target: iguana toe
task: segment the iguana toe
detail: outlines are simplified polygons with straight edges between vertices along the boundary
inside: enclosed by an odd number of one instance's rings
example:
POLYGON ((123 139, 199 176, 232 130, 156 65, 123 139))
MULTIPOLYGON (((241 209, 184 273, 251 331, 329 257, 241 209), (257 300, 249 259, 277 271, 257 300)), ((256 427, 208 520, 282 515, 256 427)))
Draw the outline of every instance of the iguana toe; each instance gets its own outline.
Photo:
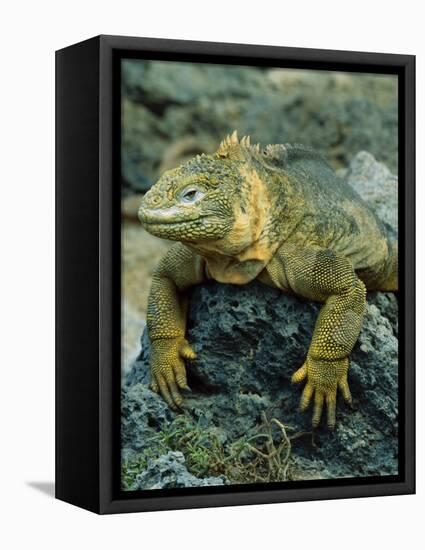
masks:
POLYGON ((306 361, 302 367, 296 371, 292 377, 293 382, 298 383, 307 380, 300 399, 300 410, 305 411, 313 401, 313 406, 312 425, 314 429, 319 426, 324 406, 327 412, 327 425, 329 429, 334 429, 336 422, 336 405, 337 389, 339 388, 346 402, 351 405, 352 401, 347 379, 348 365, 348 358, 324 361, 308 357, 306 361))
POLYGON ((186 339, 180 337, 165 339, 160 339, 152 341, 151 366, 151 370, 152 378, 151 389, 160 393, 171 409, 175 410, 181 407, 183 400, 180 390, 190 390, 187 383, 186 370, 184 359, 194 359, 196 356, 186 339))

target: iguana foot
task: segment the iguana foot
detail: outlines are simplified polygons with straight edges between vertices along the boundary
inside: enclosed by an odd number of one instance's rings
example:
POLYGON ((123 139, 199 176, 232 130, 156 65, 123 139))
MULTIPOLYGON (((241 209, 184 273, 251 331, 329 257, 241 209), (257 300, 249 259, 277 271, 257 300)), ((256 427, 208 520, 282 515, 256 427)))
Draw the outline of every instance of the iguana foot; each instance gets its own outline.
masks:
POLYGON ((180 389, 190 390, 187 383, 186 371, 184 359, 195 359, 196 355, 185 338, 181 337, 154 340, 152 344, 150 365, 152 377, 151 389, 156 392, 159 392, 170 407, 174 410, 182 405, 183 399, 180 392, 180 389))
POLYGON ((323 405, 326 402, 327 412, 327 424, 330 429, 335 428, 336 414, 336 401, 337 391, 339 387, 345 401, 352 406, 352 400, 347 378, 349 362, 347 358, 331 360, 315 359, 308 356, 303 366, 296 371, 292 377, 292 381, 296 383, 306 380, 306 384, 303 391, 300 401, 300 407, 301 411, 305 411, 308 407, 314 395, 314 404, 312 422, 313 428, 318 427, 322 413, 323 405))

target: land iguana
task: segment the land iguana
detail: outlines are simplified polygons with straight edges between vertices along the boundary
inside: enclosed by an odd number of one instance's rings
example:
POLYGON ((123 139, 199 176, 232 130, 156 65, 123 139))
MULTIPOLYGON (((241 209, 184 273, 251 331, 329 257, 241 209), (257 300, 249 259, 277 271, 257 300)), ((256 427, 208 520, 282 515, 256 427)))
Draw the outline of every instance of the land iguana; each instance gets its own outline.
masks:
POLYGON ((341 180, 322 156, 311 148, 296 144, 269 145, 262 150, 259 145, 251 145, 248 136, 238 140, 236 131, 222 141, 216 153, 199 155, 177 168, 165 172, 159 180, 144 196, 138 215, 143 227, 153 235, 179 242, 172 246, 154 271, 147 312, 147 325, 152 347, 150 360, 153 390, 160 393, 171 408, 178 408, 182 403, 181 390, 188 389, 185 362, 197 357, 185 337, 187 300, 184 291, 189 287, 211 279, 223 283, 242 285, 256 279, 265 284, 324 304, 318 316, 304 364, 292 376, 293 383, 305 382, 300 402, 300 410, 305 410, 313 400, 313 428, 319 424, 324 404, 327 410, 327 424, 331 428, 335 427, 337 389, 348 404, 352 403, 347 377, 350 353, 359 335, 366 306, 366 290, 396 291, 398 284, 398 243, 390 238, 383 224, 352 188, 341 180))

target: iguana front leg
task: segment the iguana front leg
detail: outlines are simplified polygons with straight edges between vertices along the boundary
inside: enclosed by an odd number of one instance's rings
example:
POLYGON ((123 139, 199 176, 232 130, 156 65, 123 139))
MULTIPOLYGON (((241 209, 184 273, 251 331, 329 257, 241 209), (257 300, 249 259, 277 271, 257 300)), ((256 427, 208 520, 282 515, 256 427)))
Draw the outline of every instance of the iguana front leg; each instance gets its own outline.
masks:
POLYGON ((154 391, 159 392, 172 409, 181 406, 182 400, 180 389, 188 389, 184 359, 194 359, 196 355, 185 338, 186 324, 186 300, 183 291, 192 285, 200 283, 205 279, 204 260, 182 244, 178 243, 172 247, 158 265, 154 272, 148 301, 147 318, 147 326, 151 344, 151 357, 150 362, 152 378, 151 386, 154 391))
POLYGON ((366 305, 366 287, 355 273, 352 265, 348 259, 329 250, 305 250, 287 246, 280 250, 281 263, 283 270, 282 277, 286 278, 286 283, 294 292, 310 299, 324 302, 317 320, 305 363, 294 374, 292 380, 296 382, 306 381, 300 404, 301 409, 305 411, 313 398, 314 404, 312 424, 314 428, 319 424, 324 403, 327 407, 327 424, 332 429, 335 425, 336 396, 338 388, 347 402, 351 405, 351 396, 347 379, 349 361, 348 356, 357 340, 361 327, 366 305))

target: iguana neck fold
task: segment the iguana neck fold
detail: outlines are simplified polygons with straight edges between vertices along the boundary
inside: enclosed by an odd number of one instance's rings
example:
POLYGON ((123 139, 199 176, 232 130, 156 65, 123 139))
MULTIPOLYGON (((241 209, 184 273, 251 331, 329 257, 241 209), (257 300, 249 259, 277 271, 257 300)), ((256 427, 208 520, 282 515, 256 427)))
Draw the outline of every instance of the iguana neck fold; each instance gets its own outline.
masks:
POLYGON ((196 243, 192 243, 188 245, 205 258, 207 267, 207 274, 219 282, 238 284, 245 284, 256 277, 264 268, 273 257, 277 249, 292 233, 299 223, 303 212, 301 195, 287 182, 270 180, 270 175, 265 180, 262 168, 256 169, 244 163, 240 168, 242 184, 234 198, 234 221, 232 229, 225 237, 215 241, 200 241, 196 243), (284 196, 281 189, 285 189, 284 196), (298 201, 299 208, 295 207, 298 201))

